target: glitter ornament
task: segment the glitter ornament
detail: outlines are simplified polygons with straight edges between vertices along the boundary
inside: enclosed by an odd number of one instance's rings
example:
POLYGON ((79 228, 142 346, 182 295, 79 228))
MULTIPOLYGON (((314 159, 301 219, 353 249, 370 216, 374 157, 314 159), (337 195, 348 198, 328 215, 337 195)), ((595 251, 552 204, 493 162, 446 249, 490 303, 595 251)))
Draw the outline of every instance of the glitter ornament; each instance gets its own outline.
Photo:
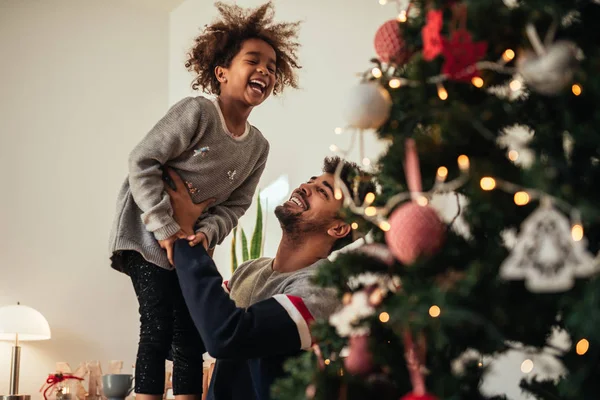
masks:
POLYGON ((381 61, 385 63, 390 63, 398 65, 402 65, 406 63, 412 54, 407 50, 405 42, 402 36, 402 32, 399 22, 396 20, 390 20, 386 22, 377 30, 374 41, 374 45, 376 53, 381 61))
POLYGON ((388 246, 393 255, 401 262, 406 265, 412 264, 419 256, 430 256, 436 253, 443 245, 445 240, 446 228, 439 216, 436 210, 429 206, 421 206, 414 202, 410 202, 403 205, 396 209, 392 214, 389 220, 391 228, 385 235, 388 246))
POLYGON ((523 223, 514 248, 509 256, 503 263, 500 270, 500 275, 503 279, 512 280, 525 279, 525 287, 532 292, 559 292, 569 290, 573 285, 576 277, 588 277, 598 272, 598 261, 586 249, 586 243, 584 239, 577 241, 573 240, 570 221, 556 209, 548 199, 543 199, 541 206, 528 217, 523 223))
POLYGON ((551 44, 544 49, 539 49, 539 53, 530 51, 524 52, 517 60, 516 65, 518 71, 527 85, 529 87, 536 92, 545 95, 555 95, 563 91, 572 81, 579 64, 577 57, 578 49, 574 42, 566 41, 558 41, 551 44))
POLYGON ((372 371, 374 367, 373 357, 368 344, 368 335, 356 335, 350 337, 349 344, 349 355, 345 358, 344 363, 346 369, 350 374, 357 375, 365 375, 372 371))
POLYGON ((347 97, 348 101, 344 110, 345 119, 349 127, 360 129, 377 129, 383 125, 388 119, 391 111, 392 103, 390 94, 376 81, 371 81, 367 82, 363 82, 353 88, 347 97))

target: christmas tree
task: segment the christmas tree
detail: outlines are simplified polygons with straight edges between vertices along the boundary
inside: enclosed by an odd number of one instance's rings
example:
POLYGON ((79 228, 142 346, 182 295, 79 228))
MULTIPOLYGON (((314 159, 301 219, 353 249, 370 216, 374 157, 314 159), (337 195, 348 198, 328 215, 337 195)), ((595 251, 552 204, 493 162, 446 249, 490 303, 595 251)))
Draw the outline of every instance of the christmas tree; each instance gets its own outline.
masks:
POLYGON ((327 321, 319 321, 310 328, 316 340, 315 349, 287 362, 288 376, 272 386, 274 399, 502 399, 482 391, 482 382, 497 356, 514 349, 524 352, 522 371, 530 372, 520 384, 523 391, 539 399, 596 399, 600 398, 600 281, 597 277, 600 230, 600 114, 594 111, 600 100, 600 5, 590 0, 416 0, 396 1, 399 11, 375 33, 375 48, 378 56, 358 84, 348 106, 348 129, 360 137, 364 129, 375 129, 381 139, 390 142, 387 152, 371 166, 380 189, 358 204, 353 201, 353 190, 336 181, 336 197, 344 196, 344 214, 357 234, 367 235, 363 246, 339 255, 318 273, 317 284, 337 288, 344 307, 327 321), (544 374, 540 365, 544 360, 554 365, 554 374, 544 374))

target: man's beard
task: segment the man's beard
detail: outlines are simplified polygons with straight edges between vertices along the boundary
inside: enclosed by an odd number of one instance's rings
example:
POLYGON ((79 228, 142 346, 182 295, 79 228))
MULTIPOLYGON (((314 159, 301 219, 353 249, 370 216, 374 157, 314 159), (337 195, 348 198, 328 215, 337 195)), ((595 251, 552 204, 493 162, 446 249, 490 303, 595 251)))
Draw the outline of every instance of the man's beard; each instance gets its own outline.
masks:
POLYGON ((293 241, 300 241, 303 235, 318 232, 324 232, 328 222, 311 222, 302 220, 302 212, 295 212, 282 205, 275 207, 275 214, 280 223, 282 229, 289 239, 293 241))

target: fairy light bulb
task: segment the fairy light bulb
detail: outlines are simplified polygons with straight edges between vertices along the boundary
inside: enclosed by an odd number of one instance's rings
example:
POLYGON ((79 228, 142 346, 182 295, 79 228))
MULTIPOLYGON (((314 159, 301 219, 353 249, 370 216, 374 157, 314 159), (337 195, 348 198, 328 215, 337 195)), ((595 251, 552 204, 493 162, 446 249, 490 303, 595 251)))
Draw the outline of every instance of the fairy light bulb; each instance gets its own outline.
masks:
POLYGON ((334 192, 334 196, 336 200, 341 200, 343 196, 342 192, 340 188, 335 188, 334 192))
POLYGON ((391 225, 386 221, 382 221, 379 223, 379 227, 382 231, 386 232, 390 230, 391 229, 391 225))
POLYGON ((334 131, 336 135, 337 134, 338 135, 342 134, 343 130, 341 127, 336 127, 334 131))
POLYGON ((577 96, 581 95, 582 91, 582 89, 580 85, 578 84, 573 84, 572 87, 572 93, 576 96, 577 96))
POLYGON ((429 314, 432 318, 436 318, 440 316, 441 312, 441 311, 440 307, 436 305, 432 305, 429 309, 429 314))
POLYGON ((338 146, 334 145, 336 144, 332 144, 329 146, 329 150, 332 152, 337 152, 338 150, 338 146))
POLYGON ((429 201, 428 200, 425 196, 419 196, 416 201, 418 205, 423 207, 428 205, 429 201))
POLYGON ((533 370, 534 366, 534 364, 532 360, 529 359, 525 359, 521 365, 521 371, 524 373, 529 373, 533 370))
POLYGON ((371 192, 370 192, 366 194, 364 202, 367 204, 372 204, 375 199, 375 194, 371 192))
POLYGON ((379 320, 383 323, 385 323, 389 321, 390 317, 388 313, 386 312, 382 312, 379 316, 379 320))
POLYGON ((406 22, 407 20, 407 14, 406 10, 402 10, 399 14, 397 18, 398 21, 402 23, 406 22))
POLYGON ((586 339, 580 339, 576 345, 576 352, 578 355, 582 355, 586 354, 589 349, 589 341, 586 339))
POLYGON ((577 242, 582 240, 583 238, 584 233, 583 226, 580 224, 574 224, 572 227, 571 231, 572 239, 577 242))
POLYGON ((470 162, 469 158, 465 155, 460 155, 458 158, 458 162, 459 168, 463 171, 468 170, 470 167, 470 162))
POLYGON ((517 79, 515 79, 510 82, 509 86, 512 91, 517 91, 521 89, 522 87, 522 82, 517 79))
POLYGON ((446 101, 448 97, 448 93, 444 86, 440 84, 438 84, 438 89, 437 93, 439 98, 444 101, 445 99, 446 101))
POLYGON ((377 213, 376 207, 370 206, 366 208, 364 212, 366 216, 375 216, 377 213))
POLYGON ((401 86, 401 82, 400 79, 396 78, 394 78, 389 81, 389 87, 393 89, 399 88, 401 86))
POLYGON ((518 151, 514 150, 510 150, 508 153, 508 158, 513 162, 518 160, 519 156, 519 155, 518 151))
POLYGON ((358 229, 359 226, 358 223, 354 222, 351 224, 351 228, 354 230, 358 229))
POLYGON ((365 166, 369 166, 371 164, 371 160, 369 158, 365 157, 364 159, 363 157, 362 164, 365 166))
POLYGON ((502 59, 506 62, 508 62, 515 58, 515 52, 511 49, 507 49, 502 55, 502 59))
POLYGON ((330 359, 326 359, 325 361, 324 359, 324 364, 326 365, 330 365, 331 362, 330 359))
POLYGON ((493 178, 489 177, 483 177, 480 181, 480 185, 483 190, 485 191, 489 191, 493 190, 496 186, 496 182, 493 178))
POLYGON ((380 78, 382 76, 382 72, 380 68, 376 67, 375 67, 371 70, 372 76, 376 78, 380 78))
POLYGON ((529 203, 530 199, 530 197, 528 193, 524 191, 518 191, 520 192, 516 192, 514 196, 514 200, 515 204, 519 206, 523 206, 529 203))
POLYGON ((387 0, 379 0, 379 4, 382 5, 383 5, 387 4, 387 0))
POLYGON ((447 178, 448 174, 448 169, 444 166, 442 166, 438 168, 437 173, 437 179, 441 181, 443 181, 447 178))
POLYGON ((474 76, 471 81, 474 86, 478 88, 479 88, 483 87, 484 83, 483 79, 481 77, 477 76, 474 76))

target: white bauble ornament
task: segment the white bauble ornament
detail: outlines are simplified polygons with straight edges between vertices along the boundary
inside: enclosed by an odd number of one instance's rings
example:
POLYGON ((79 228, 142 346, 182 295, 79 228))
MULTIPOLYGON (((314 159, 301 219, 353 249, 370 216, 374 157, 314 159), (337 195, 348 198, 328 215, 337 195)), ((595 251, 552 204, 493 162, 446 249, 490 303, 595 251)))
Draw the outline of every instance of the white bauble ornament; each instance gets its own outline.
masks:
POLYGON ((511 253, 501 266, 500 275, 503 279, 512 280, 525 279, 525 286, 532 292, 559 292, 569 290, 574 284, 575 277, 588 277, 598 272, 598 261, 586 250, 586 240, 575 241, 572 237, 570 221, 552 205, 550 201, 544 199, 540 207, 535 211, 524 221, 511 253))
POLYGON ((388 120, 392 105, 391 95, 376 81, 370 81, 361 83, 353 88, 349 95, 344 111, 344 116, 348 126, 353 128, 362 129, 378 129, 388 120))
POLYGON ((557 41, 546 47, 542 54, 538 54, 528 51, 518 58, 517 63, 517 69, 523 78, 528 87, 541 94, 548 95, 556 95, 564 89, 572 82, 574 74, 579 64, 577 56, 579 51, 575 43, 568 41, 557 41))

